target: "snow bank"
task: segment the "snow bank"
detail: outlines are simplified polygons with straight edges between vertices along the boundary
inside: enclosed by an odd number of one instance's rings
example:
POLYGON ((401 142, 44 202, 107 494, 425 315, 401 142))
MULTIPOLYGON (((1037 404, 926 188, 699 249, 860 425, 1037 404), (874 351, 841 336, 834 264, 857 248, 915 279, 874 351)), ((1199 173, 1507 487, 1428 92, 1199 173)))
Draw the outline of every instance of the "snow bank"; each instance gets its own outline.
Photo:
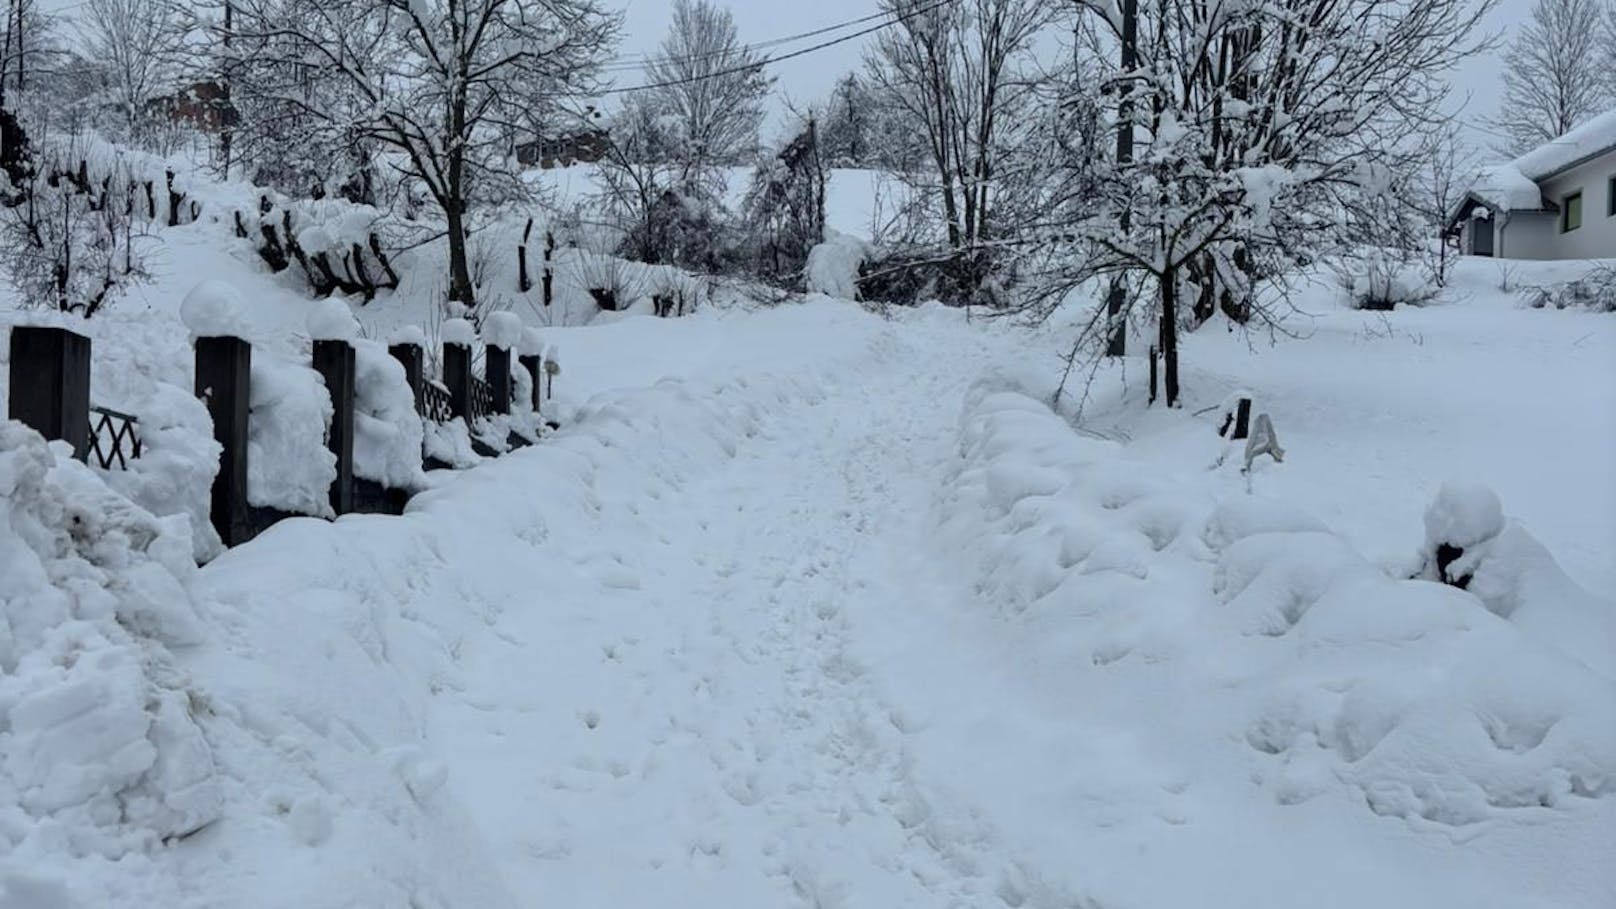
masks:
POLYGON ((101 473, 106 483, 154 515, 182 514, 188 520, 197 561, 208 561, 223 549, 210 517, 212 480, 216 477, 221 447, 213 436, 212 420, 204 404, 187 390, 162 381, 155 382, 151 393, 138 399, 139 432, 142 442, 142 456, 128 461, 125 468, 101 473))
POLYGON ((1150 692, 1196 692, 1198 720, 1158 731, 1167 749, 1202 754, 1211 766, 1226 758, 1286 806, 1333 794, 1376 814, 1459 827, 1522 812, 1577 812, 1586 802, 1616 796, 1616 682, 1591 652, 1612 652, 1611 603, 1597 603, 1552 569, 1552 560, 1505 524, 1495 496, 1475 487, 1445 486, 1427 516, 1433 539, 1466 540, 1476 552, 1470 590, 1389 577, 1316 519, 1288 504, 1218 490, 1217 479, 1152 476, 1129 464, 1125 446, 1078 436, 1041 402, 987 385, 971 393, 962 418, 960 461, 938 503, 941 548, 966 555, 964 569, 1033 665, 1069 665, 1085 674, 1084 697, 1098 712, 1173 710, 1150 702, 1150 692), (1507 613, 1490 599, 1508 597, 1507 613))
POLYGON ((159 519, 108 489, 90 469, 48 448, 41 436, 15 422, 0 423, 0 650, 0 852, 0 900, 15 906, 110 905, 135 895, 121 888, 99 893, 84 872, 111 862, 138 869, 167 840, 192 833, 220 817, 221 799, 210 746, 197 725, 192 685, 169 649, 189 647, 203 638, 192 587, 196 571, 185 518, 159 519))
POLYGON ((248 498, 251 505, 311 516, 334 517, 328 495, 337 475, 336 458, 324 441, 334 408, 321 376, 307 364, 283 358, 261 348, 254 351, 251 367, 251 389, 248 428, 248 498))

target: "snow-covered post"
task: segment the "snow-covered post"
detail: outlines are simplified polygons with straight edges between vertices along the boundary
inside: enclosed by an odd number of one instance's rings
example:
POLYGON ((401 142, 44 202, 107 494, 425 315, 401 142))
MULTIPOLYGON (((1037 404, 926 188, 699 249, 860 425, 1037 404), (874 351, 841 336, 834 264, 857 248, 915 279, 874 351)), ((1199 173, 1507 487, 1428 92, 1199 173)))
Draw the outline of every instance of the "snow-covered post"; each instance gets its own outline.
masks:
POLYGON ((547 230, 545 238, 544 259, 544 266, 542 276, 542 302, 545 307, 549 307, 553 301, 553 284, 554 274, 552 264, 553 256, 556 246, 553 232, 547 230))
POLYGON ((181 316, 194 338, 195 394, 205 403, 213 423, 215 440, 221 445, 219 469, 213 481, 210 502, 210 520, 225 546, 235 546, 250 540, 254 534, 248 503, 248 421, 250 405, 251 344, 241 337, 245 332, 245 305, 233 288, 219 281, 205 281, 192 290, 181 304, 181 316))
POLYGON ((522 336, 523 328, 520 318, 511 312, 497 312, 488 316, 484 323, 485 359, 485 379, 490 387, 493 412, 500 414, 510 414, 513 393, 513 382, 511 372, 511 356, 513 348, 518 347, 522 336))
POLYGON ((403 366, 407 383, 412 391, 417 413, 424 413, 424 359, 425 337, 421 329, 414 325, 406 325, 395 331, 389 339, 389 353, 403 366))
POLYGON ((519 357, 520 365, 526 369, 531 378, 531 407, 535 414, 541 411, 543 371, 542 366, 543 341, 541 335, 533 328, 524 328, 522 335, 521 348, 523 352, 519 357))
POLYGON ((337 299, 327 298, 317 302, 307 321, 312 342, 312 367, 321 375, 333 405, 333 414, 327 437, 328 448, 335 455, 337 474, 331 486, 329 502, 338 517, 354 510, 354 441, 356 354, 352 343, 359 336, 359 326, 347 304, 337 299))
POLYGON ((469 425, 473 419, 472 394, 472 367, 473 349, 476 339, 476 331, 472 324, 464 319, 450 319, 443 323, 441 334, 443 342, 443 383, 449 393, 452 414, 465 420, 469 425))
POLYGON ((10 382, 9 417, 31 427, 49 440, 63 440, 71 446, 75 457, 83 461, 89 448, 89 406, 91 343, 89 338, 61 327, 14 326, 10 339, 10 382))

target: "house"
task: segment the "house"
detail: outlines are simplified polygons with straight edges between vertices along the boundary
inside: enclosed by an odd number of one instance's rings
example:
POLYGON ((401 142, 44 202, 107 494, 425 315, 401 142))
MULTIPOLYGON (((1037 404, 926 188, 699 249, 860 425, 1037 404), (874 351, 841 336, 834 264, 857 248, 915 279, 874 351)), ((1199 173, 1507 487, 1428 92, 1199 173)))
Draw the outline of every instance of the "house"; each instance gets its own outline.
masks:
POLYGON ((192 84, 173 94, 149 99, 146 103, 147 112, 165 117, 173 123, 214 134, 238 123, 238 113, 230 101, 225 86, 213 81, 201 81, 192 84))
POLYGON ((609 150, 609 133, 600 129, 591 129, 567 135, 553 138, 543 138, 517 145, 515 151, 518 161, 525 165, 537 165, 544 169, 569 166, 578 162, 593 163, 603 159, 609 150))
POLYGON ((1510 162, 1483 168, 1459 205, 1446 220, 1444 238, 1457 238, 1464 254, 1521 259, 1569 259, 1616 258, 1616 110, 1611 110, 1510 162))

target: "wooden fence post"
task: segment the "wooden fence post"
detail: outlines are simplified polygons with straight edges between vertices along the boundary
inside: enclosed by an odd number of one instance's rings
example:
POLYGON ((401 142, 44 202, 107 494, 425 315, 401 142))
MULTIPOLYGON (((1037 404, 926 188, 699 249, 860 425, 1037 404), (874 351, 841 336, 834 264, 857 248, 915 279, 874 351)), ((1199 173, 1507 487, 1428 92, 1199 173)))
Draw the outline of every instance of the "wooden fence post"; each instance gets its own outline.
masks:
POLYGON ((9 417, 31 427, 49 440, 62 440, 72 446, 74 457, 84 461, 89 447, 90 339, 63 328, 27 326, 17 326, 12 329, 10 341, 9 417))
POLYGON ((492 399, 492 409, 494 413, 509 414, 511 409, 512 393, 511 354, 509 349, 496 346, 490 343, 485 350, 485 379, 490 388, 492 399))
POLYGON ((412 343, 402 343, 389 346, 389 354, 403 366, 407 383, 412 391, 417 413, 424 413, 424 353, 420 345, 412 343))
POLYGON ((449 393, 452 415, 463 419, 469 424, 473 422, 472 390, 472 348, 466 344, 445 342, 443 346, 443 373, 444 385, 449 393))
POLYGON ((530 375, 532 382, 530 391, 531 395, 531 408, 536 413, 541 411, 542 358, 538 353, 522 354, 519 358, 519 363, 530 375))
POLYGON ((355 350, 349 342, 340 340, 314 340, 312 355, 312 367, 322 376, 333 405, 333 414, 327 438, 328 447, 336 457, 337 475, 330 488, 330 503, 336 515, 350 514, 354 508, 354 489, 353 457, 356 379, 355 350))
POLYGON ((221 445, 219 469, 213 483, 210 505, 211 521, 225 546, 234 546, 251 540, 253 533, 248 501, 248 420, 250 404, 251 345, 244 340, 232 337, 202 337, 195 340, 195 393, 205 403, 213 422, 215 440, 221 445))

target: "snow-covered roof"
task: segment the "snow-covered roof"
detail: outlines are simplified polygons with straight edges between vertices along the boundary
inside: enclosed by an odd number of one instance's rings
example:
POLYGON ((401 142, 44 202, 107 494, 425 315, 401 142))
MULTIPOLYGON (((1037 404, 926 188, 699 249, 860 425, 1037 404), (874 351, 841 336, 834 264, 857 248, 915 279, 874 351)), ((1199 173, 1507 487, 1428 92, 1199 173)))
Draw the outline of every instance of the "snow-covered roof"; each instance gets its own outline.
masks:
POLYGON ((1470 191, 1471 197, 1501 211, 1537 211, 1553 209, 1544 202, 1539 183, 1599 155, 1616 150, 1616 108, 1595 117, 1565 134, 1544 144, 1509 162, 1484 167, 1479 171, 1470 191))
POLYGON ((1605 152, 1616 150, 1616 107, 1580 125, 1569 132, 1536 148, 1511 162, 1511 166, 1526 178, 1536 181, 1544 180, 1605 152))
POLYGON ((1470 190, 1471 195, 1495 209, 1504 211, 1539 210, 1544 209, 1544 202, 1540 186, 1511 163, 1485 167, 1480 170, 1470 190))

